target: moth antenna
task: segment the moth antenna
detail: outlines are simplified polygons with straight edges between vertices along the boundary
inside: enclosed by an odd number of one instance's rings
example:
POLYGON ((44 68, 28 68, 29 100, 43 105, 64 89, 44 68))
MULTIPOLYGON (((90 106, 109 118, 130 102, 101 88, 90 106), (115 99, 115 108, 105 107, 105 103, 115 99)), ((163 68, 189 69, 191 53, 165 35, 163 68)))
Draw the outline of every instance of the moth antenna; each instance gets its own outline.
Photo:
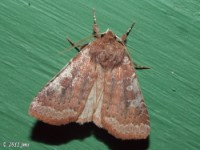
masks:
POLYGON ((83 39, 76 43, 73 42, 70 38, 66 38, 68 41, 72 46, 71 47, 66 49, 61 52, 59 52, 60 54, 65 53, 63 52, 73 49, 71 48, 75 48, 79 53, 81 50, 82 47, 79 45, 82 43, 88 40, 89 39, 93 38, 93 35, 91 35, 83 39), (79 48, 80 46, 81 48, 79 48))
POLYGON ((93 27, 93 36, 97 38, 99 37, 99 30, 96 17, 96 12, 94 8, 93 11, 93 22, 94 20, 93 27))
POLYGON ((127 38, 128 36, 135 24, 135 22, 133 23, 132 24, 129 28, 127 32, 121 37, 121 39, 125 44, 127 40, 127 38))
POLYGON ((74 42, 69 38, 67 38, 68 42, 79 52, 80 52, 80 50, 74 42))

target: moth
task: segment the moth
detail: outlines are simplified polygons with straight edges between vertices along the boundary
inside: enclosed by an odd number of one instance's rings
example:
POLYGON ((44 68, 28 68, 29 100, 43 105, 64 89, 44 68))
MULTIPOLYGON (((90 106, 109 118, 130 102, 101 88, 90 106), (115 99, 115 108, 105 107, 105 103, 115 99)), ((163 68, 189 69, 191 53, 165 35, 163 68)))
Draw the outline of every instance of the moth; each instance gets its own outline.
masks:
POLYGON ((132 139, 143 139, 147 138, 150 132, 150 126, 149 117, 140 88, 139 87, 135 71, 135 66, 130 57, 127 51, 126 41, 128 36, 134 25, 134 23, 121 38, 117 36, 109 29, 103 33, 99 33, 95 12, 94 13, 94 18, 93 31, 94 41, 91 42, 83 46, 79 49, 70 39, 68 39, 72 46, 73 46, 80 51, 53 79, 49 81, 46 85, 38 94, 31 103, 29 110, 29 114, 41 121, 53 125, 64 125, 73 122, 83 124, 87 122, 92 122, 101 128, 103 128, 116 138, 125 140, 132 139))

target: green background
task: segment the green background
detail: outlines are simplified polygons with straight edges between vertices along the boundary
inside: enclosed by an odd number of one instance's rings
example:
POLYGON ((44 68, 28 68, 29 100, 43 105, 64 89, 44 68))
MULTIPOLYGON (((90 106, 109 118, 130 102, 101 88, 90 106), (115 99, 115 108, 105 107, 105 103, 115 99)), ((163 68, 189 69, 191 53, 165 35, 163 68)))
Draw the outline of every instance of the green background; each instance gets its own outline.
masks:
POLYGON ((200 1, 196 0, 113 0, 106 1, 104 0, 81 0, 77 1, 73 0, 1 0, 0 5, 0 149, 7 149, 2 146, 6 143, 8 148, 9 142, 15 142, 29 144, 29 148, 24 147, 24 149, 42 149, 59 150, 63 149, 76 150, 106 150, 111 149, 116 150, 120 149, 159 150, 200 150, 200 60, 200 1), (150 116, 151 128, 151 134, 147 140, 135 141, 125 141, 117 140, 111 136, 105 131, 96 127, 92 124, 87 124, 82 126, 75 124, 59 127, 50 126, 37 121, 28 114, 29 105, 33 98, 42 87, 77 53, 75 49, 59 54, 64 50, 70 46, 65 37, 69 37, 74 41, 78 41, 92 34, 92 8, 96 9, 97 18, 101 33, 108 28, 120 36, 126 31, 133 21, 137 23, 129 36, 128 45, 131 56, 138 64, 150 66, 150 70, 136 70, 150 116))

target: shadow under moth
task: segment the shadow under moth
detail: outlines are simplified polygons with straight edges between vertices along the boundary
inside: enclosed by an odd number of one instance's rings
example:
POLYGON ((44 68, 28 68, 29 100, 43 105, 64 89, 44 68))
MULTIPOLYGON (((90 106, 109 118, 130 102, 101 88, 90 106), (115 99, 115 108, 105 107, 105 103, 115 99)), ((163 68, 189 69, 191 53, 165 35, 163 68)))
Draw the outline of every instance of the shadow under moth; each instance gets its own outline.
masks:
MULTIPOLYGON (((132 25, 124 35, 120 38, 116 36, 110 29, 103 33, 99 33, 95 12, 94 13, 93 36, 95 40, 83 46, 79 49, 70 39, 68 39, 72 46, 79 50, 79 52, 55 77, 47 83, 45 87, 40 91, 31 104, 29 110, 29 114, 38 119, 46 123, 53 125, 64 125, 72 122, 76 122, 82 124, 88 122, 92 122, 97 125, 97 126, 106 130, 112 135, 117 138, 125 140, 128 139, 143 139, 147 138, 150 132, 150 123, 148 114, 135 72, 135 68, 137 68, 131 60, 127 50, 126 43, 127 37, 134 25, 134 22, 132 25)), ((148 67, 139 66, 140 69, 144 69, 148 67)))

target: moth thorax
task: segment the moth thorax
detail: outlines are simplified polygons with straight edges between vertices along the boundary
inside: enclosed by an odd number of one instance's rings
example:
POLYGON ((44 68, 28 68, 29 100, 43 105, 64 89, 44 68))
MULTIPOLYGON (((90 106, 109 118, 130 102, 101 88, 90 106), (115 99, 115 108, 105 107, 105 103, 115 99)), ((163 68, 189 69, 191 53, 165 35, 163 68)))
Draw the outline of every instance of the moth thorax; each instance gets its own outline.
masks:
POLYGON ((121 47, 120 49, 115 47, 115 46, 108 44, 107 46, 106 44, 102 47, 100 47, 96 49, 96 50, 92 52, 92 60, 96 62, 94 63, 98 63, 104 68, 109 69, 109 68, 111 69, 121 64, 124 56, 124 49, 121 47))

